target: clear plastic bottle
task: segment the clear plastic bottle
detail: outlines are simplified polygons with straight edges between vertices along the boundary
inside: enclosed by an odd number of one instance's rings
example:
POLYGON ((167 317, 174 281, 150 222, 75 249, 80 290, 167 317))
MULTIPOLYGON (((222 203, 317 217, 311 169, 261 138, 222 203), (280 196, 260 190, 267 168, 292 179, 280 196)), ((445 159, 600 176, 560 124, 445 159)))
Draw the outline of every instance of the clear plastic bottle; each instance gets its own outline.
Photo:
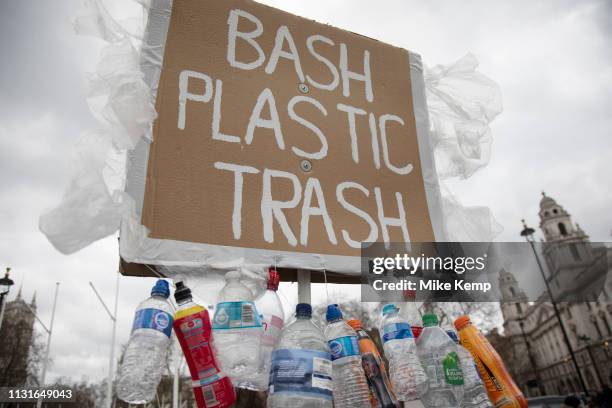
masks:
POLYGON ((463 398, 463 386, 464 382, 457 347, 453 340, 438 326, 438 320, 436 314, 424 314, 423 319, 424 328, 417 342, 417 352, 422 365, 426 372, 428 379, 428 386, 421 398, 423 404, 428 408, 440 407, 449 408, 458 408, 463 398))
POLYGON ((419 361, 417 354, 416 346, 410 326, 407 321, 400 317, 398 308, 392 304, 388 304, 383 307, 381 325, 379 332, 386 357, 389 362, 389 372, 392 385, 397 397, 401 401, 409 401, 418 399, 425 390, 427 386, 427 377, 419 361))
POLYGON ((332 395, 333 389, 331 356, 328 345, 320 328, 311 321, 312 311, 311 306, 305 303, 301 303, 296 306, 296 319, 282 330, 281 338, 272 354, 272 364, 270 374, 270 382, 267 403, 268 408, 333 408, 332 395))
POLYGON ((471 353, 460 344, 456 331, 450 328, 446 328, 447 335, 454 341, 457 346, 457 351, 461 364, 464 381, 464 396, 461 404, 461 408, 493 408, 482 381, 471 353))
POLYGON ((400 305, 400 311, 399 313, 400 317, 407 321, 411 328, 415 342, 418 338, 423 328, 421 317, 417 307, 416 296, 416 292, 412 290, 406 290, 404 293, 405 302, 400 305))
POLYGON ((277 293, 280 280, 278 272, 274 269, 270 268, 268 274, 267 289, 262 296, 255 300, 255 304, 262 320, 264 330, 261 343, 261 357, 260 368, 256 380, 259 385, 258 389, 264 391, 268 389, 268 385, 272 352, 279 340, 284 322, 284 314, 282 304, 277 293))
POLYGON ((343 319, 342 312, 337 304, 327 306, 326 320, 328 324, 325 330, 325 336, 328 341, 332 357, 334 386, 333 396, 335 408, 370 408, 369 387, 363 369, 356 333, 343 319))
POLYGON ((171 342, 170 338, 172 329, 174 308, 168 300, 170 292, 168 282, 160 279, 156 283, 151 292, 151 297, 143 301, 137 308, 128 345, 125 351, 119 372, 117 383, 117 396, 122 400, 131 404, 143 404, 153 400, 165 366, 169 346, 171 342))
POLYGON ((250 289, 240 282, 241 273, 237 271, 231 271, 225 274, 226 284, 220 294, 220 302, 216 304, 212 325, 214 341, 218 359, 222 369, 231 379, 235 387, 258 390, 260 386, 257 382, 257 374, 260 367, 260 348, 263 326, 255 305, 252 300, 253 295, 250 289))

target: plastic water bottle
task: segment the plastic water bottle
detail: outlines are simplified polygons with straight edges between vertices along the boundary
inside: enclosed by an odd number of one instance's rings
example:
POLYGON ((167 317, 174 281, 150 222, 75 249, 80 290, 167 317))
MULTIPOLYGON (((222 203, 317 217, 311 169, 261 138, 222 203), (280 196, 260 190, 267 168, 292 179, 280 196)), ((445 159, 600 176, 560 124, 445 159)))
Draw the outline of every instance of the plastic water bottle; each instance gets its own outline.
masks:
POLYGON ((301 303, 296 306, 296 319, 282 330, 281 338, 272 354, 269 390, 267 402, 268 408, 332 408, 333 404, 332 399, 333 386, 332 379, 332 365, 329 347, 321 330, 311 321, 312 311, 311 306, 305 303, 301 303))
POLYGON ((428 388, 421 398, 422 402, 427 408, 440 407, 448 408, 453 407, 458 408, 462 401, 464 392, 463 387, 464 383, 463 374, 456 344, 438 325, 438 320, 436 314, 424 314, 423 319, 424 328, 417 342, 417 352, 428 378, 428 388))
POLYGON ((328 324, 325 330, 325 336, 328 341, 332 358, 334 386, 333 396, 335 408, 370 408, 369 387, 363 369, 356 333, 343 319, 342 313, 338 305, 334 304, 327 307, 326 319, 328 324))
POLYGON ((425 390, 427 386, 427 377, 419 361, 417 354, 416 346, 410 326, 403 318, 399 316, 399 310, 394 304, 388 304, 383 307, 380 333, 383 344, 384 352, 389 362, 389 370, 391 382, 397 397, 400 401, 409 401, 418 399, 425 390))
POLYGON ((263 330, 262 322, 252 299, 253 295, 250 289, 240 282, 241 273, 237 271, 230 271, 225 276, 226 284, 221 292, 220 301, 216 306, 212 324, 214 342, 218 359, 222 369, 231 379, 235 387, 258 390, 257 375, 260 365, 260 347, 263 330))
POLYGON ((278 272, 274 269, 270 268, 268 275, 267 289, 262 296, 255 300, 255 304, 262 321, 264 329, 261 344, 261 359, 259 372, 256 380, 259 384, 258 389, 263 391, 268 389, 268 385, 272 352, 279 340, 284 322, 284 314, 281 302, 277 293, 280 279, 278 272))
POLYGON ((129 342, 124 354, 119 373, 117 384, 117 396, 122 400, 131 404, 143 404, 153 400, 165 366, 167 353, 171 342, 170 338, 172 329, 174 308, 167 300, 170 294, 168 282, 160 279, 156 283, 151 292, 151 297, 141 302, 136 311, 129 342))
POLYGON ((406 301, 399 305, 400 310, 399 314, 401 318, 408 322, 411 328, 415 342, 418 338, 422 332, 423 326, 420 314, 417 308, 416 297, 416 292, 413 290, 405 290, 404 293, 404 297, 406 301))
POLYGON ((473 358, 470 352, 461 345, 455 330, 447 328, 446 333, 456 344, 463 374, 464 382, 464 394, 461 406, 463 408, 493 408, 485 389, 481 378, 478 372, 473 358))

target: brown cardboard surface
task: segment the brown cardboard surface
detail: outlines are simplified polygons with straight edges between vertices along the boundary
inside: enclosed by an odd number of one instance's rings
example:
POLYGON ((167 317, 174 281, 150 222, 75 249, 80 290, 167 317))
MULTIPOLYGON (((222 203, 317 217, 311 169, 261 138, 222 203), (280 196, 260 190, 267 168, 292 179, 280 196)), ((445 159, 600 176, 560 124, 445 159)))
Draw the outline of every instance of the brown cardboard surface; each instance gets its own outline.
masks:
MULTIPOLYGON (((374 189, 380 187, 385 216, 398 217, 396 193, 401 194, 411 241, 434 241, 422 177, 412 99, 408 52, 372 39, 305 19, 247 0, 176 0, 174 3, 157 97, 158 118, 154 126, 154 141, 150 148, 142 221, 153 238, 250 248, 335 255, 359 256, 359 249, 351 248, 343 239, 343 230, 355 241, 365 240, 371 230, 368 222, 338 203, 336 188, 339 183, 350 181, 364 186, 369 196, 356 189, 345 190, 346 201, 370 215, 378 227, 378 241, 383 241, 374 189), (309 36, 317 34, 331 39, 335 44, 315 43, 316 52, 339 67, 341 42, 347 45, 348 69, 363 74, 364 51, 369 51, 374 101, 366 100, 364 82, 349 80, 350 96, 342 95, 342 78, 334 91, 319 89, 306 80, 308 93, 301 92, 299 79, 293 61, 280 57, 273 73, 266 73, 264 68, 269 62, 278 29, 285 25, 295 41, 303 73, 318 82, 327 84, 333 77, 328 67, 309 52, 306 44, 309 36), (302 192, 297 207, 282 210, 298 242, 292 246, 273 217, 274 243, 264 240, 262 213, 262 189, 264 169, 280 170, 294 174, 300 181, 302 192), (228 61, 228 20, 231 10, 243 10, 257 17, 263 25, 263 32, 256 40, 266 55, 262 66, 249 70, 232 67, 228 61), (186 101, 184 130, 179 128, 179 78, 183 70, 194 71, 223 82, 220 127, 221 133, 238 136, 240 144, 212 139, 213 103, 218 90, 215 85, 208 102, 186 101), (356 117, 359 163, 355 163, 352 157, 347 114, 337 109, 338 104, 349 105, 374 114, 376 119, 388 113, 401 117, 405 125, 387 121, 389 161, 399 167, 411 162, 413 169, 409 174, 400 175, 387 168, 382 153, 380 126, 377 127, 380 168, 374 166, 368 115, 356 117), (251 145, 245 142, 245 135, 251 114, 260 93, 267 88, 274 95, 285 147, 280 149, 272 129, 256 128, 251 145), (330 243, 321 215, 310 216, 307 245, 300 242, 304 190, 310 177, 320 182, 337 243, 330 243), (288 101, 299 95, 314 98, 327 111, 325 116, 313 105, 306 103, 295 104, 296 113, 322 130, 329 145, 326 158, 319 160, 311 159, 312 171, 304 172, 299 165, 304 159, 293 152, 293 147, 309 152, 318 151, 321 145, 314 132, 288 116, 288 101), (215 168, 216 161, 249 166, 258 170, 259 174, 244 174, 242 201, 240 239, 235 238, 232 228, 235 180, 234 173, 215 168)), ((292 186, 288 179, 272 178, 272 194, 275 200, 291 200, 292 186)), ((258 54, 245 40, 236 41, 236 59, 251 62, 258 54)), ((191 78, 188 89, 193 94, 204 92, 204 81, 191 78)), ((404 241, 400 227, 388 227, 390 241, 404 241)), ((242 17, 238 30, 251 31, 256 25, 242 17)), ((267 105, 260 116, 266 119, 271 116, 267 105)), ((322 204, 314 197, 311 206, 316 207, 322 204)), ((283 50, 290 51, 285 42, 283 50)))

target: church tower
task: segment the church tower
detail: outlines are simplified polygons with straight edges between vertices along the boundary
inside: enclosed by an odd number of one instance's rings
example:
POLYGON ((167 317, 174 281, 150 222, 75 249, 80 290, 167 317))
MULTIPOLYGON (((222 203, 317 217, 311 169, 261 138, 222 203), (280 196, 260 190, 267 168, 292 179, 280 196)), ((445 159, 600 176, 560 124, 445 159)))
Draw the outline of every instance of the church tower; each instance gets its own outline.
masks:
POLYGON ((499 286, 501 294, 501 309, 504 320, 504 331, 506 335, 511 335, 520 333, 520 327, 519 322, 523 314, 528 309, 528 299, 526 295, 519 285, 513 274, 502 268, 499 277, 499 286))
POLYGON ((552 198, 542 192, 542 198, 540 202, 540 209, 539 213, 540 221, 540 227, 544 235, 546 242, 583 242, 588 241, 588 237, 577 223, 575 226, 570 215, 567 211, 552 198))
POLYGON ((33 313, 36 309, 35 294, 29 306, 22 296, 22 288, 20 287, 16 297, 13 301, 5 303, 5 312, 2 326, 0 330, 0 386, 7 387, 24 386, 30 381, 34 380, 28 366, 29 355, 34 338, 34 325, 35 317, 33 313))
POLYGON ((574 224, 569 213, 552 198, 548 196, 543 192, 539 210, 540 226, 545 238, 542 244, 542 253, 546 262, 548 271, 547 275, 550 286, 557 300, 566 299, 566 296, 570 296, 570 291, 566 289, 576 287, 575 280, 583 270, 593 263, 594 255, 588 237, 578 224, 574 224))

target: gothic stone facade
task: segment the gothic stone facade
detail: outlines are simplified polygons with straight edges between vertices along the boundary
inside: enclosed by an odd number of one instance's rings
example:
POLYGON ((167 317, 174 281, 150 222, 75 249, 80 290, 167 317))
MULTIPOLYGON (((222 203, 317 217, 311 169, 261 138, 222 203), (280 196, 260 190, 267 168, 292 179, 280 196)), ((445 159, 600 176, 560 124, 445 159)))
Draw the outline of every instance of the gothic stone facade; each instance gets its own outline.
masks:
MULTIPOLYGON (((29 371, 28 366, 30 349, 33 341, 33 329, 35 317, 29 309, 27 303, 21 298, 21 288, 16 298, 12 301, 7 303, 5 307, 5 312, 0 333, 0 386, 4 387, 21 386, 27 384, 29 371)), ((32 301, 29 307, 34 311, 36 310, 35 296, 32 301)))
MULTIPOLYGON (((489 339, 502 357, 517 383, 527 396, 580 393, 582 389, 552 305, 546 295, 531 303, 512 274, 503 270, 500 276, 500 288, 502 292, 503 335, 496 331, 489 334, 489 339)), ((599 390, 605 385, 612 386, 612 291, 609 286, 585 288, 593 293, 591 302, 562 302, 557 303, 572 349, 575 353, 583 378, 589 390, 599 390)), ((573 223, 569 214, 553 199, 543 194, 540 204, 540 227, 544 235, 543 252, 549 274, 549 283, 554 293, 561 293, 568 279, 575 279, 579 271, 588 271, 589 265, 597 265, 602 262, 612 264, 612 250, 606 247, 596 248, 586 244, 590 240, 578 225, 573 223), (568 253, 551 257, 550 252, 566 247, 568 253)))

